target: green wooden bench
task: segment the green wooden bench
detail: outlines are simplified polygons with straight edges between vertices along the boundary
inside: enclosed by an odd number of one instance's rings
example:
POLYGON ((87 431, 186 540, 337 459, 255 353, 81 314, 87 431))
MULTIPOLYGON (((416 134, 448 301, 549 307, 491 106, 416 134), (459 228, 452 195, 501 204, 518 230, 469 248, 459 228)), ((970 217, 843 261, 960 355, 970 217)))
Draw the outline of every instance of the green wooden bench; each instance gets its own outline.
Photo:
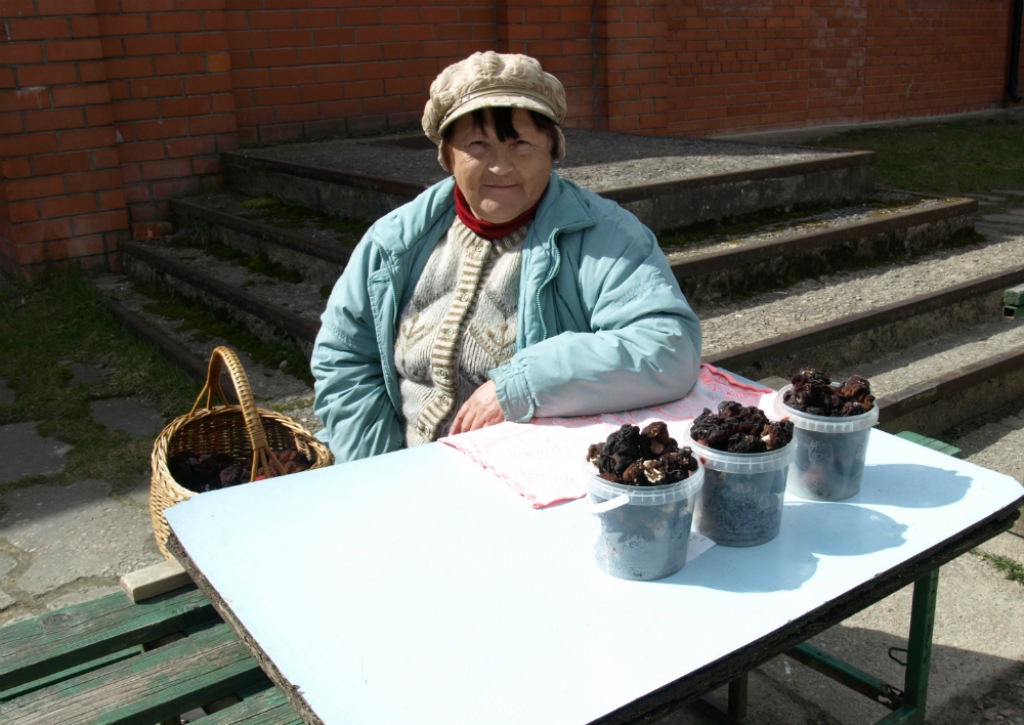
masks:
POLYGON ((175 722, 180 714, 233 696, 233 703, 202 719, 203 725, 302 725, 300 718, 262 671, 236 635, 221 620, 205 597, 192 584, 135 604, 122 592, 0 628, 0 724, 9 725, 152 725, 159 722, 175 722))

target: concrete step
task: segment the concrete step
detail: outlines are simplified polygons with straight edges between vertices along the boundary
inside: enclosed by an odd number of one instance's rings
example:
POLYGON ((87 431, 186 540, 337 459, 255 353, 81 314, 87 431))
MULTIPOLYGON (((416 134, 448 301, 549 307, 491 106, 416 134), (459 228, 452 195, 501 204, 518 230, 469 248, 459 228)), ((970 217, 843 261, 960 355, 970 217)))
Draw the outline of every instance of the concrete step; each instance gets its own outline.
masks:
POLYGON ((324 285, 333 285, 347 262, 352 250, 367 228, 366 222, 354 222, 318 212, 271 197, 250 198, 226 192, 218 192, 171 201, 174 226, 180 233, 202 241, 224 244, 251 255, 264 251, 272 261, 298 271, 307 280, 324 285))
MULTIPOLYGON (((723 141, 645 136, 566 129, 568 155, 556 168, 561 176, 622 204, 656 232, 678 228, 702 221, 733 218, 768 210, 791 209, 794 205, 839 204, 870 196, 873 190, 873 152, 762 145, 723 141)), ((423 136, 399 135, 359 139, 342 139, 234 152, 223 155, 225 181, 231 190, 250 196, 275 195, 311 208, 342 216, 373 221, 447 175, 437 163, 437 151, 423 136)))
POLYGON ((170 241, 157 242, 130 242, 125 245, 125 272, 134 279, 157 284, 176 295, 199 304, 240 323, 253 335, 264 342, 296 347, 308 358, 319 326, 319 316, 325 304, 325 294, 330 292, 314 282, 296 281, 288 282, 257 272, 253 272, 243 265, 220 259, 206 251, 170 241))
POLYGON ((939 249, 978 241, 972 225, 978 202, 970 199, 943 199, 889 191, 858 205, 833 207, 810 214, 784 216, 731 225, 708 230, 698 228, 684 236, 663 234, 659 240, 687 297, 701 302, 775 289, 806 278, 872 266, 895 260, 903 260, 939 249))
MULTIPOLYGON (((766 214, 731 224, 710 223, 691 227, 685 234, 661 235, 661 243, 686 294, 693 300, 714 299, 771 289, 802 278, 914 256, 935 249, 974 241, 973 216, 976 206, 975 200, 943 199, 890 191, 858 205, 827 208, 808 213, 766 214)), ((237 194, 222 192, 175 201, 173 207, 178 232, 205 243, 224 244, 248 254, 265 253, 272 261, 300 272, 306 280, 332 286, 367 225, 314 211, 271 197, 247 198, 237 194)))
POLYGON ((788 377, 801 367, 811 366, 844 376, 855 372, 871 380, 882 411, 881 428, 892 431, 911 430, 931 436, 1024 395, 1024 327, 1002 316, 1002 291, 1024 281, 1024 236, 1011 236, 968 248, 936 252, 916 261, 814 280, 749 299, 742 309, 736 302, 716 311, 697 308, 705 329, 705 352, 709 361, 753 378, 788 377), (742 346, 730 345, 733 340, 759 338, 742 346))

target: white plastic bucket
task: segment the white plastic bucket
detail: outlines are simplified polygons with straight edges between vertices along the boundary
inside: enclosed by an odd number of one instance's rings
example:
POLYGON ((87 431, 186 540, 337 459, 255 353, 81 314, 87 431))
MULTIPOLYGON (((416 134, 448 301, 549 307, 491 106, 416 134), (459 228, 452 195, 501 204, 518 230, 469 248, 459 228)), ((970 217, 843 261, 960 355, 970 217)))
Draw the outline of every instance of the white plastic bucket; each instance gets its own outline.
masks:
POLYGON ((783 388, 777 395, 775 409, 777 414, 792 421, 794 425, 794 453, 793 464, 789 470, 788 485, 791 491, 800 497, 813 500, 834 501, 847 499, 857 494, 860 489, 870 429, 878 422, 879 410, 877 405, 862 415, 841 417, 818 416, 794 409, 783 402, 783 395, 793 387, 789 385, 783 388))
POLYGON ((691 440, 689 444, 706 468, 705 480, 697 503, 696 520, 698 532, 723 546, 743 547, 759 545, 774 539, 780 531, 787 474, 793 450, 792 442, 780 449, 763 453, 731 453, 709 448, 691 440))
POLYGON ((700 466, 685 479, 676 483, 654 486, 635 486, 610 482, 597 475, 588 465, 590 512, 595 516, 597 536, 594 546, 594 555, 597 566, 607 573, 620 578, 636 580, 656 580, 675 574, 685 565, 695 501, 704 479, 704 467, 700 466))

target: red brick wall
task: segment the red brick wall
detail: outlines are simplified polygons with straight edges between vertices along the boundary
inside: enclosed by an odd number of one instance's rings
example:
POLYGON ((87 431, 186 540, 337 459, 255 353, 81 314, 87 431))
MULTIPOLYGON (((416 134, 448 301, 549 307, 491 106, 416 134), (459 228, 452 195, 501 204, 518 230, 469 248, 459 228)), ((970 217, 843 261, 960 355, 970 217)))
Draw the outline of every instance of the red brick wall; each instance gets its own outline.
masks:
POLYGON ((694 0, 669 7, 668 25, 672 108, 662 132, 673 134, 706 135, 825 124, 852 123, 995 108, 1003 103, 1007 70, 1011 12, 1011 0, 751 0, 740 5, 726 0, 694 0))
POLYGON ((125 197, 135 238, 145 238, 169 232, 169 199, 198 189, 204 179, 220 173, 219 153, 236 148, 237 134, 223 0, 96 0, 105 67, 125 197))
POLYGON ((560 77, 567 88, 568 126, 644 133, 706 135, 950 113, 995 107, 1004 104, 1012 0, 534 0, 0 0, 0 262, 6 271, 24 274, 71 259, 116 270, 123 236, 148 237, 168 230, 169 200, 217 179, 220 153, 243 143, 268 143, 331 132, 352 133, 417 127, 430 82, 445 65, 482 49, 529 53, 560 77))
POLYGON ((3 19, 0 47, 0 260, 6 273, 29 275, 49 264, 63 264, 72 258, 89 267, 116 268, 119 234, 128 227, 100 41, 93 0, 1 0, 0 9, 3 19))
POLYGON ((494 4, 492 0, 466 0, 355 2, 348 0, 226 0, 226 21, 240 140, 244 143, 266 143, 327 132, 358 133, 362 131, 415 126, 421 116, 430 84, 443 67, 472 53, 495 47, 494 4))

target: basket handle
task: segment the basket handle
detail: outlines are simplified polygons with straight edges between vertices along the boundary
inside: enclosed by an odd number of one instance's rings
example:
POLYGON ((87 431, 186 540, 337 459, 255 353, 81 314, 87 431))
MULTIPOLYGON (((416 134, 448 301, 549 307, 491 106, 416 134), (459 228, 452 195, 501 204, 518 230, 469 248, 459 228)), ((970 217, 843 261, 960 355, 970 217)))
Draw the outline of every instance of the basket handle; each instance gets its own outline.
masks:
POLYGON ((221 385, 221 368, 226 367, 237 396, 253 451, 250 481, 254 479, 261 465, 265 472, 277 471, 272 475, 282 475, 286 473, 283 466, 270 448, 247 376, 237 354, 228 346, 219 346, 212 351, 208 367, 207 380, 190 413, 195 413, 205 397, 204 409, 209 410, 213 408, 215 394, 219 398, 222 406, 227 406, 228 402, 221 385))

